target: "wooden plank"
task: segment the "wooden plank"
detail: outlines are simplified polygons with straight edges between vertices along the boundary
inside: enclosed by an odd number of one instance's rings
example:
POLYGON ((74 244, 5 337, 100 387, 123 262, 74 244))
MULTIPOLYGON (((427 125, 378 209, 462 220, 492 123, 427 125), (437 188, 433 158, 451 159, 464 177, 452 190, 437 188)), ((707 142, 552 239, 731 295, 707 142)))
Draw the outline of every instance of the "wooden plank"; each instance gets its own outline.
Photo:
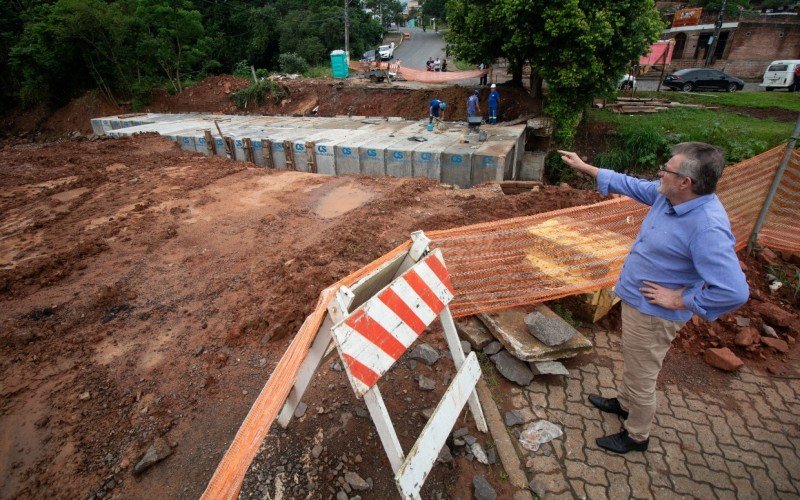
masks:
POLYGON ((332 342, 331 329, 333 325, 333 321, 329 313, 325 318, 311 347, 299 370, 295 383, 287 398, 285 403, 278 417, 278 422, 283 428, 287 427, 295 411, 310 383, 315 373, 332 342))
POLYGON ((274 162, 272 154, 272 141, 268 139, 262 139, 262 149, 264 157, 265 167, 274 169, 274 162))
POLYGON ((245 158, 247 162, 255 163, 253 145, 252 147, 252 142, 250 138, 245 138, 243 144, 243 148, 245 151, 245 158))
POLYGON ((474 389, 481 372, 475 353, 471 352, 459 370, 409 453, 395 477, 396 483, 402 496, 416 498, 440 451, 451 431, 460 413, 474 389))
POLYGON ((208 151, 211 156, 217 155, 215 142, 211 133, 210 130, 204 130, 204 137, 206 142, 206 146, 208 151))
POLYGON ((285 158, 286 164, 286 170, 296 170, 294 163, 294 156, 293 143, 288 140, 284 141, 283 140, 285 158))
POLYGON ((214 120, 214 123, 217 129, 220 136, 223 140, 225 147, 226 154, 229 159, 233 159, 232 150, 233 150, 230 145, 228 140, 223 134, 219 125, 218 120, 214 120))
POLYGON ((376 384, 364 396, 365 403, 369 411, 388 458, 393 471, 396 474, 404 462, 404 456, 403 451, 380 392, 376 384))
POLYGON ((308 171, 311 173, 317 173, 316 154, 316 149, 314 143, 310 142, 306 142, 305 146, 307 153, 308 161, 307 159, 308 171))
MULTIPOLYGON (((446 305, 440 315, 445 337, 457 371, 463 365, 465 358, 450 310, 446 305)), ((485 433, 488 430, 485 418, 476 392, 473 390, 468 400, 469 407, 477 426, 478 430, 485 433)))

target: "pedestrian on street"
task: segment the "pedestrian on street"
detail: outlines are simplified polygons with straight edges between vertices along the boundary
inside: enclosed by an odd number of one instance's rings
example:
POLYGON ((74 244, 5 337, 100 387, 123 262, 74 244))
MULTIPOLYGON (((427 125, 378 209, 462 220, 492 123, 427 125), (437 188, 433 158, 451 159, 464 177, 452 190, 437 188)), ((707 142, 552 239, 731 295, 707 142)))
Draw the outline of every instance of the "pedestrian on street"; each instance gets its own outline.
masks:
MULTIPOLYGON (((483 86, 487 85, 488 79, 487 73, 483 73, 480 78, 479 86, 483 86)), ((484 62, 481 62, 478 66, 478 67, 481 71, 485 70, 486 66, 484 62)))
POLYGON ((434 118, 439 118, 442 105, 441 107, 442 102, 437 98, 435 98, 430 101, 429 106, 429 124, 431 124, 434 118))
POLYGON ((480 91, 477 89, 475 89, 472 95, 468 98, 467 103, 467 117, 479 116, 481 113, 478 96, 480 91))
POLYGON ((725 209, 714 192, 725 165, 721 148, 698 142, 687 142, 674 145, 670 161, 659 167, 659 181, 646 181, 587 164, 575 152, 559 151, 562 160, 573 169, 596 178, 598 191, 602 194, 619 193, 651 206, 622 268, 615 290, 622 302, 622 331, 623 379, 616 398, 589 395, 589 401, 602 411, 619 415, 625 419, 622 432, 596 439, 598 446, 617 453, 647 450, 651 428, 656 409, 656 381, 665 356, 675 335, 694 314, 711 322, 742 305, 748 300, 749 289, 734 249, 735 241, 725 209))
POLYGON ((795 69, 794 76, 794 86, 793 90, 796 91, 800 91, 800 64, 798 64, 795 69))
POLYGON ((497 122, 498 111, 500 98, 499 93, 496 88, 496 84, 492 83, 491 86, 491 91, 488 98, 489 114, 489 123, 492 124, 498 123, 497 122))

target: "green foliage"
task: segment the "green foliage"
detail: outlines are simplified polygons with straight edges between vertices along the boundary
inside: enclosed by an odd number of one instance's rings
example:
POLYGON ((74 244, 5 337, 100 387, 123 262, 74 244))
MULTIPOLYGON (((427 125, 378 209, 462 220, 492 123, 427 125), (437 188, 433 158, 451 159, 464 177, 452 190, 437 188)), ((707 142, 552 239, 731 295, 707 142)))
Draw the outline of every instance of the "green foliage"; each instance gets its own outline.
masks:
POLYGON ((279 66, 281 71, 285 73, 303 73, 309 70, 309 65, 303 57, 295 53, 282 53, 279 57, 279 66))
POLYGON ((598 155, 594 161, 608 168, 618 171, 628 171, 634 173, 639 173, 651 171, 670 157, 670 137, 666 136, 658 127, 652 124, 631 123, 624 123, 619 129, 619 134, 615 146, 611 151, 598 155))
POLYGON ((303 76, 310 78, 332 77, 332 70, 330 65, 319 65, 311 67, 303 73, 303 76))
POLYGON ((241 60, 233 67, 232 74, 234 76, 242 78, 252 78, 250 67, 251 65, 245 60, 241 60))
POLYGON ((564 182, 568 182, 575 178, 577 175, 574 170, 565 164, 561 159, 560 155, 555 150, 551 150, 548 154, 545 159, 544 176, 552 183, 556 184, 564 182))
POLYGON ((767 271, 785 286, 793 301, 796 301, 800 295, 800 270, 795 266, 788 264, 783 265, 767 266, 767 271))
POLYGON ((272 98, 275 103, 279 103, 283 99, 288 96, 288 91, 283 87, 270 80, 259 80, 258 82, 232 94, 231 98, 238 108, 246 109, 260 106, 266 102, 268 95, 272 98))
POLYGON ((571 310, 564 307, 558 303, 553 304, 553 311, 565 321, 573 327, 577 329, 578 327, 582 326, 582 323, 573 317, 573 314, 571 310))
POLYGON ((532 66, 532 76, 538 75, 547 81, 549 92, 545 110, 555 121, 557 142, 569 146, 583 110, 595 96, 611 91, 630 62, 638 58, 657 38, 664 25, 650 0, 566 0, 559 2, 543 0, 449 0, 447 4, 449 31, 446 38, 455 56, 477 64, 480 60, 493 61, 503 57, 508 61, 514 83, 521 84, 523 69, 527 61, 532 66))

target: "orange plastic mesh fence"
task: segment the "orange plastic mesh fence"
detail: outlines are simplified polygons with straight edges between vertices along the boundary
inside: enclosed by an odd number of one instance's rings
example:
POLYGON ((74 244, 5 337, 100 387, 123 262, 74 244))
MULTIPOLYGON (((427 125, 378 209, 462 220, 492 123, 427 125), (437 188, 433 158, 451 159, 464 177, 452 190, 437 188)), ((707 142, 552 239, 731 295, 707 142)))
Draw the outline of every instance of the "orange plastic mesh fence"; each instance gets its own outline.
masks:
POLYGON ((800 250, 800 212, 800 153, 795 150, 782 178, 775 197, 771 205, 766 220, 759 233, 759 242, 763 245, 789 251, 796 252, 800 250))
MULTIPOLYGON (((599 289, 613 284, 649 207, 623 197, 588 206, 428 233, 432 247, 441 248, 457 295, 450 306, 455 317, 539 302, 599 289)), ((257 398, 203 494, 203 498, 233 498, 237 496, 247 469, 294 384, 299 368, 325 316, 327 304, 341 285, 351 285, 411 246, 408 242, 323 291, 313 312, 309 315, 257 398)), ((729 213, 738 251, 745 246, 786 148, 785 144, 727 168, 716 192, 729 213)), ((797 250, 800 232, 791 222, 798 214, 798 194, 800 190, 800 174, 797 153, 783 181, 763 233, 768 241, 781 248, 797 250)))

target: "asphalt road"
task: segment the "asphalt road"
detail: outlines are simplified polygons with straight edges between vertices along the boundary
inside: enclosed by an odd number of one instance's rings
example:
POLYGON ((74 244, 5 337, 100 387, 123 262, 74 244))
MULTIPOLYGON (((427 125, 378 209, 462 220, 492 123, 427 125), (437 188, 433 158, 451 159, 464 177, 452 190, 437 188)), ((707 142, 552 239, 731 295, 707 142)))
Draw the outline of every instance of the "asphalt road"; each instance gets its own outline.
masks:
POLYGON ((445 54, 445 44, 443 39, 441 33, 437 33, 430 29, 424 32, 421 28, 400 28, 400 33, 409 32, 413 35, 410 40, 404 40, 400 46, 394 51, 395 59, 400 59, 405 67, 425 69, 425 64, 429 57, 436 58, 444 58, 445 54))
MULTIPOLYGON (((637 78, 637 86, 638 90, 647 91, 653 91, 657 90, 659 81, 658 79, 647 79, 637 78)), ((745 85, 743 91, 764 91, 763 88, 758 86, 760 82, 745 82, 745 85)), ((662 91, 667 91, 668 89, 662 85, 661 88, 662 91)))

